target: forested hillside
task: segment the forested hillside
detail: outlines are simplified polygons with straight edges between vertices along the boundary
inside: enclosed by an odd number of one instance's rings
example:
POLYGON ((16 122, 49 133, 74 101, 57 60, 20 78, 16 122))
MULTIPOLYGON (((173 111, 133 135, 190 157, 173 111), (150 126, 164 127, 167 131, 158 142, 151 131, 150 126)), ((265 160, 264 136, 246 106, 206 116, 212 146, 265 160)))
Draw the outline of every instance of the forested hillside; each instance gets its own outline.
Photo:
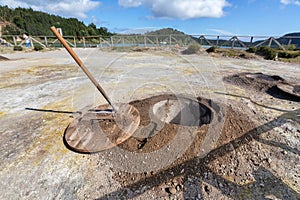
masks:
POLYGON ((95 24, 92 23, 87 26, 82 22, 75 18, 64 18, 56 15, 52 15, 38 11, 34 11, 33 9, 29 8, 30 9, 21 8, 11 9, 6 6, 0 6, 0 22, 4 22, 7 24, 2 32, 3 35, 19 35, 25 33, 32 35, 38 36, 45 35, 51 35, 50 27, 53 26, 59 27, 63 29, 63 34, 66 36, 70 35, 75 36, 90 36, 99 35, 108 36, 113 35, 104 27, 97 28, 95 24))
POLYGON ((147 32, 146 35, 171 35, 169 34, 176 35, 185 35, 185 33, 184 33, 172 28, 162 28, 164 29, 160 29, 155 31, 147 32))

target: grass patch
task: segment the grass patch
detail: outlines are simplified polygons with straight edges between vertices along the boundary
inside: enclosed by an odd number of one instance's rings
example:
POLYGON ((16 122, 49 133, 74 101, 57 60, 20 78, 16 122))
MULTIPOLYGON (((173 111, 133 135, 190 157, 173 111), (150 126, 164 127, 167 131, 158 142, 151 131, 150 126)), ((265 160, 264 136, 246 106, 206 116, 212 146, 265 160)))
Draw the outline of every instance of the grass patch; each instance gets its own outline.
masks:
POLYGON ((259 47, 256 51, 256 54, 261 56, 265 58, 267 60, 274 60, 276 57, 276 50, 273 49, 265 46, 261 46, 263 47, 259 47))
POLYGON ((0 52, 1 54, 12 53, 14 51, 13 48, 14 47, 0 47, 0 52))
POLYGON ((225 57, 238 58, 249 59, 253 59, 257 58, 256 56, 243 50, 235 49, 227 49, 217 48, 213 48, 214 52, 209 52, 212 50, 205 50, 214 56, 219 55, 225 57))
POLYGON ((23 47, 21 46, 14 46, 13 49, 15 51, 23 51, 23 47))
POLYGON ((295 58, 299 56, 300 56, 300 52, 298 51, 278 51, 278 57, 281 58, 295 58))
POLYGON ((246 50, 246 52, 255 54, 263 57, 268 60, 273 60, 278 59, 278 60, 286 62, 299 63, 300 51, 296 51, 292 45, 289 49, 291 50, 287 50, 275 49, 264 46, 258 48, 252 47, 250 47, 250 48, 246 50))
POLYGON ((299 56, 295 58, 279 58, 278 60, 283 62, 287 62, 291 63, 300 64, 300 56, 299 56))
POLYGON ((145 47, 140 47, 134 46, 136 47, 132 46, 129 46, 131 47, 117 47, 105 48, 101 48, 101 50, 105 50, 105 49, 110 51, 121 52, 144 52, 149 50, 151 48, 145 47))
POLYGON ((34 50, 36 51, 40 51, 44 49, 44 47, 40 45, 35 45, 34 50))
POLYGON ((211 53, 216 52, 216 47, 213 46, 209 48, 205 51, 208 53, 211 53))

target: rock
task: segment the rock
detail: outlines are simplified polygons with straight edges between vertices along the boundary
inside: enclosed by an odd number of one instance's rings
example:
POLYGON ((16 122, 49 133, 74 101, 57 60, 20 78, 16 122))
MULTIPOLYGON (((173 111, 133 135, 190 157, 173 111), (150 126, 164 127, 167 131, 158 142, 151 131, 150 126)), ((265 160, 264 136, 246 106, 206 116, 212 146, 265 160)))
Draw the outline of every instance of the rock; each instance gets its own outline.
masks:
POLYGON ((168 192, 170 194, 174 195, 178 192, 177 191, 174 187, 168 187, 170 188, 166 188, 166 192, 168 192))
POLYGON ((282 151, 282 154, 286 155, 287 153, 287 151, 282 151))
POLYGON ((176 190, 179 191, 183 188, 182 185, 179 184, 176 186, 176 190))
POLYGON ((265 185, 262 183, 259 184, 260 187, 264 187, 265 185))

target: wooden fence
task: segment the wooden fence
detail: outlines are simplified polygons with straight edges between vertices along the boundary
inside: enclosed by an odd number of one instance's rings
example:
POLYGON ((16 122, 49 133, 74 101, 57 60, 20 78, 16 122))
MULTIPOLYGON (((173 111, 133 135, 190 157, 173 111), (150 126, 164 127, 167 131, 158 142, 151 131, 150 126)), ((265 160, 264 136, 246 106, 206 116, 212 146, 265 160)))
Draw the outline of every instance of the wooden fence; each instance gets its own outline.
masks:
MULTIPOLYGON (((263 36, 239 36, 217 35, 115 35, 110 37, 94 36, 82 37, 74 36, 63 36, 72 48, 93 48, 116 47, 124 47, 139 46, 143 47, 166 46, 171 46, 175 45, 180 46, 188 46, 192 44, 198 44, 204 47, 214 46, 224 48, 243 48, 243 49, 251 47, 268 46, 268 47, 285 49, 285 48, 294 44, 294 47, 299 48, 300 36, 279 37, 263 36)), ((50 47, 61 47, 60 42, 53 36, 30 36, 31 46, 33 47, 39 45, 47 48, 50 47)), ((11 35, 3 35, 1 38, 1 44, 8 46, 23 46, 25 42, 21 36, 11 35)))

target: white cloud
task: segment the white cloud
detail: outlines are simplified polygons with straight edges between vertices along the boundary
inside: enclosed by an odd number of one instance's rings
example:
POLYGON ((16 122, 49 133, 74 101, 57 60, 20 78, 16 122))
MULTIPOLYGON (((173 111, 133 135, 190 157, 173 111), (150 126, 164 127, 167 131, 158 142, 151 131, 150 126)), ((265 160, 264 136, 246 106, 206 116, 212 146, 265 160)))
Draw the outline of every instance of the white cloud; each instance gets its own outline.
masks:
POLYGON ((300 6, 300 1, 296 0, 280 0, 281 3, 285 5, 289 5, 290 4, 300 6))
POLYGON ((141 0, 119 0, 118 3, 119 1, 119 5, 120 5, 127 8, 132 7, 137 7, 141 5, 143 5, 141 4, 145 1, 141 0))
POLYGON ((119 5, 126 8, 131 7, 146 6, 150 8, 155 18, 171 18, 184 19, 201 18, 205 17, 214 18, 218 18, 224 16, 224 8, 230 5, 226 0, 175 0, 169 1, 171 0, 119 0, 119 5))
POLYGON ((87 17, 87 12, 94 9, 100 5, 100 2, 92 0, 54 0, 50 1, 32 0, 0 0, 0 5, 6 5, 9 7, 13 8, 20 7, 27 8, 31 7, 32 9, 59 15, 61 16, 70 17, 74 17, 78 18, 83 19, 87 17))

